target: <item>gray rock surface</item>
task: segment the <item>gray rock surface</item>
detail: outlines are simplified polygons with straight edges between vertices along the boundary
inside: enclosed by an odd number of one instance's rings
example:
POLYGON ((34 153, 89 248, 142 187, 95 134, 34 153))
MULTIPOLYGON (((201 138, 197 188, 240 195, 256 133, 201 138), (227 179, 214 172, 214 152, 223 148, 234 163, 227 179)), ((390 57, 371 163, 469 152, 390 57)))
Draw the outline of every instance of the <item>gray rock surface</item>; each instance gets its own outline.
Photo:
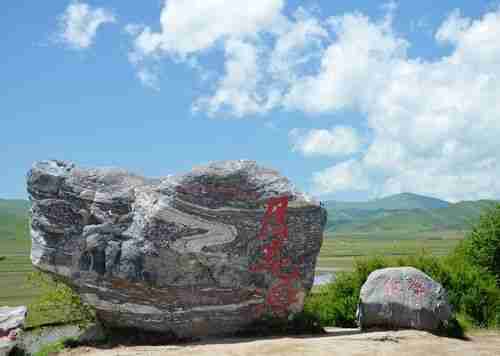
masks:
POLYGON ((447 300, 446 292, 442 286, 424 273, 412 267, 402 267, 398 268, 388 268, 377 270, 371 273, 362 287, 360 294, 360 302, 358 308, 358 323, 362 329, 375 328, 401 329, 407 328, 431 331, 438 331, 440 327, 446 325, 452 316, 451 308, 447 300))
POLYGON ((17 342, 16 340, 10 340, 9 338, 5 337, 1 337, 0 340, 0 356, 5 356, 9 355, 9 354, 15 346, 16 346, 17 342))
POLYGON ((0 307, 0 356, 8 355, 9 353, 18 342, 18 337, 24 325, 25 320, 27 313, 27 309, 24 305, 19 307, 0 307))
POLYGON ((63 341, 69 338, 77 339, 84 332, 76 325, 66 324, 68 325, 50 326, 44 326, 35 328, 30 330, 24 331, 16 347, 28 355, 33 355, 40 351, 45 345, 63 341))
POLYGON ((72 324, 61 325, 43 326, 24 331, 18 341, 16 347, 27 355, 33 355, 40 351, 45 345, 64 341, 70 338, 78 341, 78 343, 89 344, 102 342, 106 337, 105 332, 99 324, 92 324, 81 328, 80 326, 72 324))
POLYGON ((174 333, 180 337, 230 333, 241 329, 267 314, 283 317, 302 309, 304 297, 312 286, 316 261, 322 241, 327 211, 294 188, 288 180, 273 170, 261 167, 252 161, 225 161, 195 168, 187 174, 148 179, 114 168, 84 169, 63 161, 45 161, 34 164, 28 175, 28 190, 32 203, 31 231, 32 243, 31 260, 37 268, 52 273, 76 290, 83 300, 96 308, 99 319, 108 327, 127 327, 156 332, 174 333))

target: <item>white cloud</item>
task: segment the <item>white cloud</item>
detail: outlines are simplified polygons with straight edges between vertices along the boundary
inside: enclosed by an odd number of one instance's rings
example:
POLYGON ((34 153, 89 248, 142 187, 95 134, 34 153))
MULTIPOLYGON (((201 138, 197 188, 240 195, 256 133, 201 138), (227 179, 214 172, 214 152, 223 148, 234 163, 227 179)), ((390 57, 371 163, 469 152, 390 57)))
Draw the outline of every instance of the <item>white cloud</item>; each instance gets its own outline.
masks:
POLYGON ((291 82, 297 79, 297 74, 302 72, 311 68, 311 60, 315 59, 319 60, 323 51, 323 43, 329 36, 328 32, 322 25, 319 20, 311 15, 300 7, 294 14, 294 19, 284 22, 280 33, 277 34, 273 49, 270 53, 268 73, 275 79, 280 81, 291 82))
POLYGON ((325 170, 321 172, 317 172, 313 174, 313 181, 315 185, 315 189, 319 194, 330 193, 334 193, 338 191, 349 190, 363 191, 368 189, 371 187, 371 183, 367 178, 365 173, 363 170, 363 166, 354 160, 348 160, 325 170))
POLYGON ((332 157, 349 155, 358 152, 361 148, 361 139, 352 127, 338 126, 330 130, 320 129, 313 129, 306 132, 299 129, 292 129, 289 135, 293 151, 301 152, 305 156, 318 156, 323 155, 332 157))
POLYGON ((155 52, 171 53, 176 55, 184 56, 210 48, 219 40, 227 38, 236 38, 253 37, 260 31, 273 25, 279 16, 284 5, 284 0, 255 0, 251 2, 243 0, 194 0, 190 1, 180 0, 169 0, 165 2, 160 16, 161 32, 154 32, 148 27, 135 39, 135 51, 147 56, 155 52))
POLYGON ((353 108, 366 105, 365 101, 371 102, 370 96, 377 94, 377 86, 383 85, 386 79, 386 74, 397 60, 405 55, 408 44, 406 41, 393 36, 391 28, 386 26, 386 22, 378 23, 372 23, 369 18, 360 14, 347 14, 340 17, 333 17, 329 21, 337 37, 337 41, 331 43, 322 56, 320 72, 298 78, 291 84, 284 100, 284 104, 287 108, 301 110, 308 112, 318 112, 333 111, 342 108, 353 108))
POLYGON ((455 9, 449 16, 446 20, 441 26, 438 30, 436 34, 436 40, 443 42, 450 42, 457 43, 461 35, 470 27, 471 21, 470 19, 461 17, 459 9, 455 9))
POLYGON ((137 72, 137 75, 142 84, 155 90, 158 91, 160 90, 159 81, 159 77, 158 73, 154 69, 146 67, 142 67, 144 68, 140 68, 137 72))
MULTIPOLYGON (((277 31, 286 20, 281 13, 284 6, 284 0, 257 0, 250 2, 242 0, 227 1, 223 0, 169 0, 164 3, 160 16, 161 31, 155 32, 146 26, 139 32, 137 26, 127 26, 126 31, 134 37, 132 50, 129 56, 131 63, 141 71, 153 61, 158 61, 164 57, 193 64, 193 59, 219 44, 224 48, 226 60, 224 77, 218 80, 219 84, 212 95, 199 98, 194 106, 194 111, 206 109, 210 114, 228 107, 237 116, 262 111, 260 100, 252 89, 256 89, 256 78, 244 78, 249 84, 243 83, 242 75, 259 75, 255 57, 258 51, 257 40, 262 31, 277 31)), ((212 76, 210 69, 204 73, 198 64, 195 68, 202 77, 212 76)))
POLYGON ((111 11, 103 8, 93 8, 84 2, 74 1, 68 5, 63 14, 59 18, 59 31, 57 35, 59 41, 75 49, 86 49, 92 45, 98 30, 101 26, 107 23, 112 23, 116 22, 116 17, 111 11))
POLYGON ((253 113, 257 113, 264 109, 262 99, 256 95, 256 88, 258 84, 260 75, 258 63, 259 52, 257 47, 250 43, 239 40, 228 40, 225 46, 226 55, 225 70, 226 71, 224 76, 217 85, 217 89, 213 96, 200 98, 195 106, 195 110, 200 110, 206 107, 209 113, 213 115, 217 112, 222 111, 224 107, 230 106, 235 116, 240 117, 246 114, 253 113))
POLYGON ((249 114, 261 114, 281 105, 283 93, 288 84, 297 80, 296 72, 301 72, 306 68, 311 67, 314 60, 320 60, 322 41, 328 37, 328 32, 321 26, 320 22, 301 7, 294 13, 292 21, 281 15, 272 16, 275 21, 261 31, 274 38, 274 43, 268 43, 258 36, 244 39, 228 38, 224 44, 226 56, 224 76, 220 79, 214 93, 198 100, 195 106, 195 110, 205 110, 212 117, 221 112, 227 112, 236 117, 242 117, 249 114))
POLYGON ((308 78, 307 87, 293 87, 298 93, 292 106, 304 110, 324 112, 347 108, 357 110, 365 115, 374 139, 360 159, 340 164, 314 175, 313 180, 317 189, 325 194, 346 190, 355 190, 369 182, 370 190, 375 195, 410 191, 429 194, 452 200, 471 199, 500 196, 500 182, 497 178, 500 174, 500 119, 500 43, 496 40, 500 34, 500 12, 488 13, 482 19, 473 21, 453 12, 437 31, 436 40, 448 42, 454 46, 451 54, 434 61, 408 58, 405 52, 405 42, 388 29, 359 15, 349 18, 345 16, 340 21, 337 41, 329 47, 323 61, 337 65, 323 65, 321 72, 308 78), (344 68, 344 63, 354 63, 347 74, 337 72, 344 68), (355 52, 349 50, 354 45, 359 47, 355 52), (342 176, 340 184, 335 174, 342 176), (349 43, 344 42, 346 35, 349 43))
POLYGON ((325 21, 299 8, 291 17, 284 14, 284 0, 232 1, 214 0, 194 1, 168 0, 164 5, 160 18, 161 30, 157 32, 146 26, 139 31, 135 27, 134 47, 130 59, 140 70, 165 57, 188 63, 194 61, 197 72, 203 75, 202 57, 210 49, 221 50, 224 56, 224 70, 216 76, 210 91, 196 102, 195 109, 215 116, 222 111, 238 118, 250 114, 264 114, 276 109, 326 114, 353 110, 361 115, 363 122, 352 122, 353 127, 363 126, 368 129, 370 141, 366 138, 348 139, 334 130, 292 131, 293 149, 305 155, 347 156, 356 153, 356 158, 345 157, 346 161, 314 174, 313 179, 317 192, 330 193, 347 190, 368 190, 377 196, 406 190, 454 200, 500 196, 500 126, 500 10, 491 11, 479 19, 470 19, 455 11, 441 24, 434 36, 435 42, 449 46, 449 54, 433 60, 409 57, 407 50, 411 44, 393 28, 392 20, 397 14, 396 2, 390 2, 385 6, 386 14, 377 21, 357 12, 332 17, 325 21))
POLYGON ((144 30, 145 26, 143 25, 132 23, 130 24, 125 25, 124 29, 125 33, 131 36, 137 36, 144 30))

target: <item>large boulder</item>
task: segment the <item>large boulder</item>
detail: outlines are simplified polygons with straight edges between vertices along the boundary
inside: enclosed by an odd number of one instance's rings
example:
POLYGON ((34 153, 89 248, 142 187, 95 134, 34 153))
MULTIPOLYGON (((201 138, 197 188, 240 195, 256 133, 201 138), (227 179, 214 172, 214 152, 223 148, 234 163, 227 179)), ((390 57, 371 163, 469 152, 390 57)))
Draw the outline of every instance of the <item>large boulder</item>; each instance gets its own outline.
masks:
POLYGON ((447 300, 446 292, 442 286, 424 273, 412 267, 378 269, 371 273, 362 287, 360 294, 360 301, 357 314, 359 326, 363 329, 375 328, 392 329, 400 329, 407 328, 431 331, 437 331, 448 323, 453 315, 447 300))
POLYGON ((96 308, 99 320, 109 327, 130 328, 163 333, 172 333, 180 337, 229 333, 240 330, 265 315, 284 317, 302 310, 304 298, 312 286, 316 261, 322 241, 327 211, 294 188, 289 181, 275 171, 261 167, 252 161, 226 161, 195 168, 187 174, 155 179, 148 179, 114 168, 84 169, 67 162, 45 161, 34 164, 28 175, 28 190, 32 203, 31 229, 32 245, 31 259, 35 267, 50 272, 76 290, 84 301, 96 308))
POLYGON ((8 355, 11 350, 16 346, 19 333, 24 325, 25 320, 27 313, 27 309, 24 305, 19 307, 0 307, 0 356, 4 356, 8 355))

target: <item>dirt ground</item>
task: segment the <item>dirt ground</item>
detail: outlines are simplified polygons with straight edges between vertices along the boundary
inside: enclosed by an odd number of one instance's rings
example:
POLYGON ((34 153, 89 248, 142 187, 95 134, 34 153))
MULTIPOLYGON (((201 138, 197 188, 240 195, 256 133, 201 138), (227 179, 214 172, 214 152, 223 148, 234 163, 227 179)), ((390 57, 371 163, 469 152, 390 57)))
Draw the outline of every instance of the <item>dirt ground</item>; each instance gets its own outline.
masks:
POLYGON ((64 351, 63 356, 143 356, 157 355, 200 356, 210 355, 221 356, 253 356, 257 355, 276 356, 312 355, 316 356, 327 355, 357 356, 366 355, 390 356, 395 355, 427 356, 442 355, 465 356, 500 356, 500 332, 475 332, 470 335, 468 341, 439 337, 425 332, 409 330, 361 333, 356 329, 344 329, 330 328, 327 335, 310 337, 282 337, 255 339, 230 338, 226 339, 213 339, 189 344, 170 346, 140 346, 128 347, 122 346, 109 349, 102 349, 87 347, 81 347, 64 351))

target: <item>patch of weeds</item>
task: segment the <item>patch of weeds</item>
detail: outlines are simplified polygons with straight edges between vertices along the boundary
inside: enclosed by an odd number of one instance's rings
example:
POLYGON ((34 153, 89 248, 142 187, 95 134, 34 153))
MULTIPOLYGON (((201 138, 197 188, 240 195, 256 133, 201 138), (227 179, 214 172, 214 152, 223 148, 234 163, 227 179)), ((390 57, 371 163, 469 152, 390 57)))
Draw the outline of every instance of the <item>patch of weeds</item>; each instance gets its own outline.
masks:
POLYGON ((82 302, 79 295, 64 283, 56 279, 52 275, 39 271, 28 274, 28 282, 33 286, 40 289, 42 293, 35 302, 31 303, 28 307, 28 311, 27 326, 35 326, 63 323, 75 323, 81 328, 85 328, 95 321, 95 310, 90 306, 82 302))

